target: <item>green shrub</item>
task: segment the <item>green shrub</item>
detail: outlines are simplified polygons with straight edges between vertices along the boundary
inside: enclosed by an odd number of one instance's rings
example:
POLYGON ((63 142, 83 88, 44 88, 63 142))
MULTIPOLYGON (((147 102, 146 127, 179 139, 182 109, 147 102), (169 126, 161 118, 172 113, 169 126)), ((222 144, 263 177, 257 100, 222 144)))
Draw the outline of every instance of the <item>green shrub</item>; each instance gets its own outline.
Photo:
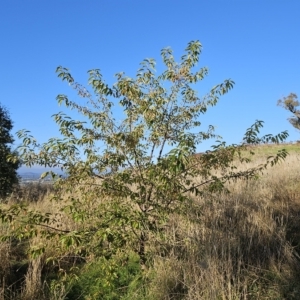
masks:
POLYGON ((96 299, 106 300, 129 299, 128 295, 138 289, 141 282, 142 271, 139 263, 139 259, 138 255, 132 253, 128 255, 119 253, 108 259, 103 257, 85 266, 81 271, 76 282, 75 282, 68 295, 68 299, 96 299))

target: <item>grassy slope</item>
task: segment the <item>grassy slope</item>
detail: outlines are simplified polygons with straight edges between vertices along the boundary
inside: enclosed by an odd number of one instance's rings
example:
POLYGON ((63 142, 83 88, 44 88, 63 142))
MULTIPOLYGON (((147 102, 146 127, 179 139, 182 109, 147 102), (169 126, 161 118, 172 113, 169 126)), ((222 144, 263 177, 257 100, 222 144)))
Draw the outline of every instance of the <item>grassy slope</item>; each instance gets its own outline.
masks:
MULTIPOLYGON (((207 195, 194 199, 194 204, 187 211, 185 216, 171 216, 160 244, 153 242, 153 267, 143 273, 147 284, 142 287, 135 278, 136 271, 123 271, 124 265, 119 268, 121 258, 117 258, 112 262, 117 264, 118 278, 124 280, 124 275, 132 281, 128 283, 132 288, 126 299, 184 299, 188 300, 207 299, 300 299, 300 289, 300 144, 283 144, 276 146, 259 146, 254 149, 256 154, 249 167, 267 156, 275 154, 277 150, 284 148, 290 153, 286 161, 265 172, 258 181, 233 183, 229 187, 232 193, 221 195, 207 195), (125 272, 131 272, 128 276, 125 272)), ((49 256, 59 257, 62 272, 72 265, 68 264, 69 253, 58 252, 55 241, 36 240, 29 241, 32 245, 46 244, 46 251, 42 260, 29 259, 23 244, 0 243, 0 299, 57 299, 65 299, 67 286, 65 280, 55 282, 55 288, 49 289, 50 280, 44 285, 44 277, 51 275, 51 268, 44 263, 49 256), (14 273, 15 260, 23 260, 30 265, 23 280, 14 273), (14 277, 18 282, 14 287, 14 277), (7 282, 12 285, 6 286, 7 282)), ((106 286, 99 278, 103 275, 102 258, 92 257, 87 260, 94 267, 85 269, 75 285, 80 290, 85 287, 85 295, 78 299, 104 299, 100 297, 88 298, 88 295, 106 286)), ((29 205, 42 211, 59 211, 59 207, 46 197, 29 205)), ((75 226, 69 219, 62 218, 62 228, 75 226)), ((118 296, 109 298, 112 289, 107 289, 107 299, 119 299, 118 296)), ((0 232, 8 229, 0 226, 0 232)))
POLYGON ((292 144, 290 144, 286 143, 288 144, 270 145, 262 145, 255 147, 254 148, 257 155, 261 155, 265 156, 270 155, 274 155, 278 150, 283 149, 287 150, 290 154, 300 154, 300 143, 292 144))

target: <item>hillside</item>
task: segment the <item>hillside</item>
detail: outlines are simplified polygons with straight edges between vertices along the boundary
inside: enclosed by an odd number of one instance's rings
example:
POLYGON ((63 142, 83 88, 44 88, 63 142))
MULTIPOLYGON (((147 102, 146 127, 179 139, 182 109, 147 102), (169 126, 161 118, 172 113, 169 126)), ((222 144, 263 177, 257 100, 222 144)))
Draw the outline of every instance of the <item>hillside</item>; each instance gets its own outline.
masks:
MULTIPOLYGON (((73 216, 68 215, 62 200, 54 202, 49 193, 34 200, 28 199, 22 203, 28 205, 26 215, 31 211, 38 211, 55 216, 57 228, 66 231, 60 238, 51 231, 47 236, 39 235, 32 237, 28 235, 25 241, 21 242, 11 238, 0 243, 0 258, 2 262, 0 269, 1 278, 6 278, 1 283, 6 294, 0 294, 3 299, 134 299, 138 300, 165 299, 184 299, 188 300, 215 299, 299 299, 300 284, 300 152, 298 144, 266 145, 252 148, 257 153, 248 167, 253 166, 265 157, 275 154, 278 149, 286 148, 290 153, 285 161, 267 170, 255 180, 233 182, 228 184, 229 193, 211 193, 207 191, 201 195, 191 197, 191 202, 179 213, 173 213, 166 217, 159 233, 151 235, 146 249, 150 259, 148 266, 141 266, 135 248, 134 240, 129 231, 117 227, 123 218, 119 210, 115 225, 101 232, 107 236, 104 240, 99 233, 89 236, 84 245, 77 247, 75 239, 65 239, 75 232, 93 232, 104 212, 100 209, 104 200, 89 188, 89 196, 94 201, 88 202, 88 197, 76 200, 76 189, 74 185, 74 200, 81 202, 73 216), (114 248, 115 242, 119 243, 115 251, 111 253, 101 251, 108 244, 114 248), (121 233, 127 233, 126 238, 129 244, 122 244, 121 233), (82 215, 82 222, 79 214, 84 210, 88 213, 88 219, 82 215)), ((2 223, 0 231, 1 236, 16 234, 14 227, 2 223)), ((8 203, 1 206, 2 211, 18 201, 11 198, 8 203)), ((36 227, 28 227, 29 232, 36 227)), ((42 232, 43 227, 37 228, 42 232)))

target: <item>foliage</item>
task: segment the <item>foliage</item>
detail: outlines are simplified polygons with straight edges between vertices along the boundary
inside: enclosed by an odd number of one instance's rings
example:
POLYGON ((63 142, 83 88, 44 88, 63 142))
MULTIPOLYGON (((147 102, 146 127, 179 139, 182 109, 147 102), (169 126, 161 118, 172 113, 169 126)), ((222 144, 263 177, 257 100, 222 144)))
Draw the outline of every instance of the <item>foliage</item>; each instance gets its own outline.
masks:
POLYGON ((265 163, 242 171, 237 170, 235 163, 250 161, 243 154, 252 145, 263 143, 278 143, 287 137, 286 131, 275 136, 268 135, 259 138, 259 131, 264 122, 258 121, 246 131, 243 141, 240 145, 228 145, 224 142, 220 141, 208 151, 201 155, 196 155, 197 147, 203 140, 220 138, 214 133, 213 125, 203 132, 199 129, 201 115, 206 113, 209 107, 216 105, 220 97, 233 89, 234 82, 229 79, 215 86, 205 96, 199 96, 194 86, 208 74, 207 68, 201 68, 194 72, 202 47, 197 40, 189 43, 180 63, 176 63, 171 48, 163 49, 161 53, 166 70, 156 77, 154 59, 146 59, 142 62, 135 79, 126 77, 124 73, 116 74, 117 82, 111 86, 105 83, 99 69, 88 70, 90 85, 95 95, 76 82, 66 68, 57 67, 58 76, 76 90, 79 96, 87 100, 86 106, 71 100, 65 95, 57 95, 57 102, 79 112, 87 121, 75 120, 61 112, 53 116, 59 127, 63 138, 52 138, 42 146, 25 130, 19 132, 18 136, 23 139, 23 144, 19 149, 22 160, 26 165, 40 164, 50 168, 59 167, 67 174, 66 178, 57 178, 55 199, 66 202, 60 214, 72 219, 78 225, 73 228, 65 228, 59 227, 56 215, 34 211, 25 206, 16 205, 0 211, 0 219, 13 225, 15 236, 20 239, 33 237, 38 234, 50 238, 57 236, 60 240, 62 246, 78 253, 98 255, 109 259, 120 249, 132 249, 139 257, 142 265, 150 264, 154 245, 159 249, 170 214, 183 214, 193 203, 193 199, 207 192, 214 193, 226 190, 225 185, 229 181, 254 178, 267 167, 275 164, 287 155, 286 150, 281 150, 274 156, 269 156, 265 163), (122 112, 114 107, 118 102, 121 106, 122 112))
POLYGON ((139 262, 139 257, 133 253, 126 255, 118 253, 108 260, 104 257, 97 259, 99 260, 85 266, 74 283, 70 291, 67 296, 70 299, 103 299, 107 300, 128 299, 132 299, 130 294, 134 292, 136 289, 141 288, 141 268, 139 262))
POLYGON ((297 101, 298 97, 295 93, 290 93, 287 97, 283 97, 283 99, 278 100, 278 105, 283 107, 285 109, 293 113, 293 116, 288 119, 292 126, 299 130, 300 130, 300 109, 298 109, 296 108, 300 106, 300 104, 298 100, 297 101))
POLYGON ((8 112, 4 107, 0 105, 0 198, 5 197, 11 192, 14 185, 18 184, 18 178, 16 170, 19 168, 20 163, 17 159, 13 162, 8 160, 8 156, 16 153, 12 150, 10 145, 14 142, 12 135, 10 133, 13 127, 13 124, 8 112))

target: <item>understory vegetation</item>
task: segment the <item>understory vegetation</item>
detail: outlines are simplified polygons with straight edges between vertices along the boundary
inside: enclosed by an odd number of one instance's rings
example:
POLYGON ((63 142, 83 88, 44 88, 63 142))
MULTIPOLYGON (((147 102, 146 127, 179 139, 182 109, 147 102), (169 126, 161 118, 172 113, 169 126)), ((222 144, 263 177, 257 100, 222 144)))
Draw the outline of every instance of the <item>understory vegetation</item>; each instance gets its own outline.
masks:
POLYGON ((48 169, 41 177, 53 176, 54 184, 51 189, 40 185, 16 191, 2 201, 0 208, 1 238, 0 294, 3 299, 83 299, 148 299, 299 299, 300 288, 299 231, 299 153, 293 150, 289 156, 283 142, 289 136, 287 132, 259 136, 264 121, 257 121, 247 129, 239 144, 228 145, 215 133, 213 125, 201 130, 201 116, 234 87, 234 81, 228 79, 212 88, 207 94, 202 95, 194 88, 209 74, 206 67, 195 70, 202 48, 200 41, 191 41, 178 64, 170 48, 162 49, 161 54, 166 70, 157 76, 154 59, 144 59, 134 79, 122 73, 116 73, 117 82, 111 86, 106 84, 99 69, 88 70, 90 91, 75 81, 67 68, 57 67, 58 77, 67 82, 86 103, 71 101, 67 95, 57 95, 57 101, 73 111, 78 120, 61 112, 53 116, 61 134, 61 138, 51 138, 42 145, 25 129, 17 133, 23 144, 17 149, 18 156, 12 153, 8 159, 12 162, 20 161, 26 166, 41 165, 48 169), (197 153, 198 145, 211 138, 216 143, 204 153, 197 153), (53 172, 53 168, 60 168, 66 176, 59 176, 53 172))
MULTIPOLYGON (((121 247, 115 253, 106 256, 102 253, 97 238, 88 245, 94 254, 85 255, 70 247, 62 250, 59 239, 38 236, 21 241, 12 238, 1 243, 0 252, 1 299, 233 299, 298 299, 300 291, 300 154, 292 151, 285 162, 266 172, 256 180, 228 184, 230 193, 222 193, 217 195, 207 194, 195 197, 183 215, 171 214, 158 241, 156 237, 149 241, 152 262, 146 267, 142 267, 137 254, 129 248, 121 247), (45 248, 41 255, 30 255, 30 249, 45 248)), ((37 210, 56 214, 60 219, 59 228, 80 231, 83 227, 90 228, 94 225, 93 220, 80 224, 61 212, 61 204, 52 200, 51 194, 42 194, 38 201, 22 198, 22 204, 32 211, 37 210)), ((10 235, 10 228, 5 224, 1 225, 1 235, 10 235)), ((2 207, 19 203, 20 199, 12 197, 2 207)), ((92 216, 94 212, 93 207, 100 203, 94 203, 86 208, 92 216)))

